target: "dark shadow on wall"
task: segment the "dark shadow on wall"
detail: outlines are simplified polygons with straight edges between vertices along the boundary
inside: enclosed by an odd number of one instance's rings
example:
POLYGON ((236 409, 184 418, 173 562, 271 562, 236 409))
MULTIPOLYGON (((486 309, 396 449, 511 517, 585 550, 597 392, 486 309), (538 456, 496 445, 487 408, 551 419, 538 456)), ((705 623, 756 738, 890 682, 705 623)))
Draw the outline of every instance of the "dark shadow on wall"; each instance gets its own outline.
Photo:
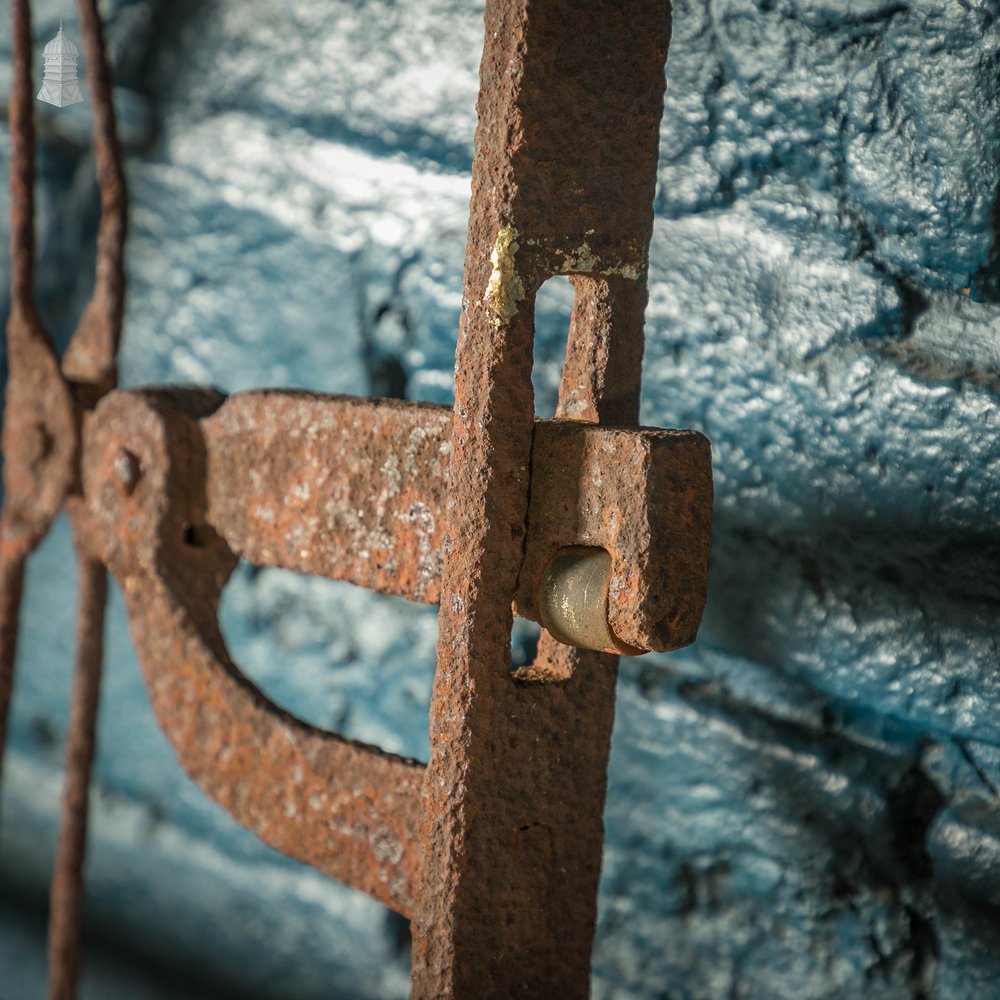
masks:
POLYGON ((1000 724, 994 708, 1000 699, 1000 671, 996 670, 1000 615, 1000 537, 984 533, 949 534, 925 524, 826 521, 786 531, 766 531, 721 512, 716 516, 708 600, 700 641, 803 679, 832 695, 864 702, 879 711, 958 736, 975 734, 975 738, 1000 745, 1000 724))
MULTIPOLYGON (((946 799, 920 766, 919 747, 896 754, 869 746, 833 725, 814 726, 782 719, 731 695, 724 685, 685 685, 679 687, 680 696, 706 713, 738 727, 744 738, 761 747, 781 748, 781 752, 761 752, 755 759, 755 782, 768 789, 778 815, 797 830, 802 855, 815 860, 818 868, 812 875, 819 924, 834 920, 838 909, 855 916, 867 912, 873 927, 883 906, 894 916, 880 935, 869 935, 868 977, 889 987, 902 981, 909 984, 914 1000, 931 997, 940 947, 935 929, 934 873, 926 847, 927 831, 946 799), (821 781, 804 762, 821 761, 821 769, 842 779, 842 785, 821 781)), ((985 941, 1000 932, 1000 911, 990 912, 978 931, 985 941)))
MULTIPOLYGON (((725 675, 695 680, 638 660, 625 662, 622 676, 656 706, 682 704, 693 711, 668 712, 670 749, 662 759, 672 772, 663 800, 662 829, 645 833, 663 846, 657 872, 637 859, 650 853, 648 844, 635 851, 635 878, 658 881, 658 899, 651 894, 647 905, 661 916, 663 964, 693 982, 708 982, 716 968, 728 969, 759 997, 796 942, 809 941, 816 972, 810 996, 840 996, 820 971, 827 951, 854 965, 873 995, 907 995, 917 1000, 943 996, 987 996, 996 961, 963 962, 962 955, 990 956, 1000 931, 1000 908, 965 864, 942 861, 941 817, 949 815, 955 790, 939 787, 940 777, 928 763, 938 749, 932 735, 905 724, 874 731, 853 724, 850 704, 814 692, 810 700, 792 688, 792 714, 769 703, 753 683, 740 695, 725 675), (726 798, 726 805, 701 827, 671 822, 670 808, 687 809, 684 796, 709 784, 726 798), (785 873, 778 882, 754 878, 758 864, 780 864, 785 873), (745 948, 738 943, 749 919, 760 929, 745 948), (714 944, 714 952, 688 948, 689 940, 714 944), (955 989, 955 976, 967 978, 979 988, 955 989), (788 840, 779 862, 773 853, 775 840, 788 840), (711 847, 691 834, 708 828, 711 847), (691 771, 692 788, 673 774, 691 771)), ((972 824, 960 830, 959 841, 973 851, 979 828, 972 824)), ((976 795, 980 810, 996 814, 996 804, 976 795)))
MULTIPOLYGON (((135 997, 182 997, 193 1000, 281 1000, 277 995, 249 992, 242 986, 237 990, 212 975, 211 971, 186 960, 182 954, 163 955, 151 947, 147 955, 117 940, 114 927, 107 927, 88 920, 84 943, 83 972, 79 994, 81 1000, 97 1000, 106 989, 121 997, 129 988, 135 997)), ((36 897, 8 884, 0 884, 0 928, 15 928, 18 951, 16 970, 0 968, 0 979, 4 984, 4 1000, 28 1000, 32 996, 41 996, 44 973, 47 912, 36 897), (7 993, 13 980, 19 988, 32 989, 30 994, 7 993)), ((0 930, 6 936, 10 930, 0 930)))

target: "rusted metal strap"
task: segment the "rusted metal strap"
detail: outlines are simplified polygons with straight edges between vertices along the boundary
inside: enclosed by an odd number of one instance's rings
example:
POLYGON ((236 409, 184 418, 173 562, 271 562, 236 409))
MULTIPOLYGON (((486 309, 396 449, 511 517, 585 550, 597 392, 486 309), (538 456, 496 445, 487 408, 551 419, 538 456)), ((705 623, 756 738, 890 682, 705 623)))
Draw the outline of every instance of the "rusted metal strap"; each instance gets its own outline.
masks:
POLYGON ((273 704, 239 672, 226 650, 217 622, 219 596, 236 560, 222 539, 205 521, 205 448, 196 421, 214 410, 222 399, 216 393, 190 391, 115 393, 102 404, 87 435, 85 481, 92 509, 95 545, 123 587, 130 625, 156 716, 186 770, 210 796, 272 846, 366 892, 405 915, 413 913, 419 861, 418 824, 423 765, 306 725, 273 704))
MULTIPOLYGON (((80 494, 79 465, 75 484, 66 503, 73 527, 74 546, 77 553, 79 599, 72 707, 66 745, 66 772, 60 820, 60 834, 54 862, 50 896, 48 1000, 73 1000, 79 975, 89 787, 94 752, 103 655, 103 632, 107 593, 106 568, 91 555, 86 509, 80 494)), ((92 134, 101 207, 97 236, 94 289, 61 362, 62 375, 74 393, 79 422, 83 422, 96 404, 116 384, 118 348, 122 329, 125 290, 124 251, 127 229, 127 197, 121 152, 117 137, 110 69, 96 0, 76 0, 87 87, 92 102, 92 134)))
POLYGON ((605 296, 607 336, 601 352, 584 308, 576 310, 571 360, 589 356, 592 363, 572 368, 562 401, 595 415, 603 400, 590 388, 611 383, 619 397, 617 418, 634 416, 639 384, 645 279, 669 26, 668 6, 660 0, 582 3, 577 0, 488 0, 462 316, 458 345, 449 498, 451 547, 445 562, 424 819, 423 904, 415 920, 413 997, 586 997, 601 849, 607 751, 613 715, 614 671, 577 671, 561 684, 523 684, 510 677, 510 606, 528 526, 529 453, 533 411, 531 379, 534 297, 541 283, 556 273, 575 273, 605 296))
MULTIPOLYGON (((236 554, 254 562, 341 580, 426 603, 440 603, 452 420, 449 409, 423 404, 263 390, 232 397, 198 425, 207 457, 204 518, 236 554)), ((615 651, 671 650, 692 642, 702 610, 707 537, 704 499, 711 491, 708 441, 697 432, 599 427, 570 421, 536 420, 530 441, 531 503, 514 604, 518 616, 543 621, 538 595, 546 569, 560 550, 571 547, 602 548, 610 554, 614 591, 607 613, 615 651)))
POLYGON ((94 291, 62 360, 62 369, 66 379, 76 387, 83 406, 90 408, 116 384, 116 360, 121 333, 125 293, 124 250, 127 232, 127 196, 121 151, 117 136, 110 69, 105 50, 102 21, 97 9, 97 0, 76 0, 83 52, 86 81, 92 104, 92 131, 101 210, 97 236, 94 291))

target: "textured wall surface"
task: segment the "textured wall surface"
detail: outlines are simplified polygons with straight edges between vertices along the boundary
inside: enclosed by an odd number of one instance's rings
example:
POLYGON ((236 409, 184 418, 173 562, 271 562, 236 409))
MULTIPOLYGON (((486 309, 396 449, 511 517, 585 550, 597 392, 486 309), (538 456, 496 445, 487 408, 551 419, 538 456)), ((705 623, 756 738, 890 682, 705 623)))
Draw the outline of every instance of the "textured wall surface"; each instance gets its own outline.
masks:
MULTIPOLYGON (((995 234, 1000 170, 1000 4, 995 0, 676 0, 661 148, 643 396, 644 423, 701 429, 714 441, 717 504, 710 604, 698 645, 679 654, 624 660, 612 761, 593 986, 597 998, 926 998, 988 1000, 1000 993, 1000 659, 997 638, 1000 615, 1000 289, 995 234)), ((270 384, 448 402, 459 306, 482 10, 473 0, 118 3, 109 5, 133 201, 124 364, 126 382, 211 382, 230 390, 270 384)), ((88 968, 88 996, 403 997, 408 976, 405 926, 375 904, 265 850, 187 782, 154 726, 116 602, 100 734, 88 921, 99 950, 88 968)), ((223 624, 237 659, 274 698, 313 721, 395 750, 424 757, 435 629, 434 611, 316 580, 244 568, 227 588, 223 624)), ((32 565, 0 840, 0 996, 36 997, 42 971, 38 922, 52 849, 69 671, 72 588, 66 525, 60 524, 32 565)), ((64 339, 87 292, 94 203, 86 106, 43 114, 40 293, 49 325, 64 339)), ((538 303, 537 410, 551 413, 569 307, 568 286, 551 283, 538 303)), ((36 5, 39 48, 67 12, 48 0, 36 5)), ((530 629, 517 628, 515 654, 531 645, 530 629)))

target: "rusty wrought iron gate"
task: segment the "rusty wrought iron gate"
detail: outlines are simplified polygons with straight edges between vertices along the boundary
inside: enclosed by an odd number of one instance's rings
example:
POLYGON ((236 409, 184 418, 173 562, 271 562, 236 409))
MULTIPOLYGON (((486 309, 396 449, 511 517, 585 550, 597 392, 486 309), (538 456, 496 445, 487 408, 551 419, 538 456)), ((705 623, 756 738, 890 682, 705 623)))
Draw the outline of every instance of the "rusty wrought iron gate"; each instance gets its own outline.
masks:
POLYGON ((87 797, 101 665, 107 566, 123 589, 131 630, 155 713, 185 769, 204 791, 269 844, 411 917, 414 932, 412 997, 586 997, 603 834, 602 819, 618 655, 677 648, 694 640, 704 601, 711 504, 709 443, 697 433, 637 427, 649 239, 670 20, 666 0, 487 0, 454 409, 404 402, 261 390, 227 398, 210 388, 113 390, 124 293, 125 189, 101 27, 94 0, 78 0, 101 198, 95 292, 65 355, 58 360, 32 304, 34 148, 29 0, 11 0, 14 64, 11 95, 12 293, 3 438, 5 490, 0 542, 0 746, 9 703, 24 563, 62 507, 71 517, 80 571, 76 664, 60 840, 51 889, 49 997, 71 998, 77 977, 87 797), (220 593, 238 558, 335 578, 440 606, 437 668, 431 703, 430 761, 420 764, 306 725, 274 705, 242 675, 227 653, 216 619, 220 593), (534 298, 543 281, 568 274, 576 290, 556 420, 535 420, 531 384, 534 298), (512 672, 509 654, 512 613, 545 625, 535 661, 512 672))

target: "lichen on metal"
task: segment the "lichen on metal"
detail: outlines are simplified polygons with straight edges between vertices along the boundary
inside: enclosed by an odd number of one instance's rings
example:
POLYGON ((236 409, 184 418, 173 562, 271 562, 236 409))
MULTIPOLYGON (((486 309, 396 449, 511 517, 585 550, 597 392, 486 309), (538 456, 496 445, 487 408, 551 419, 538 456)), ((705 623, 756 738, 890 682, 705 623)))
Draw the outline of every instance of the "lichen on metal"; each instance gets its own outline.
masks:
POLYGON ((507 225, 502 227, 498 233, 490 255, 492 269, 487 287, 485 301, 493 316, 493 323, 498 326, 509 322, 517 311, 518 303, 525 298, 524 285, 516 271, 516 256, 520 247, 517 230, 513 226, 507 225))
POLYGON ((620 277, 635 281, 640 279, 647 267, 647 262, 643 253, 637 251, 634 256, 624 255, 599 257, 590 245, 586 238, 594 234, 594 230, 589 230, 583 239, 573 246, 573 241, 553 238, 538 238, 530 237, 525 240, 527 245, 545 248, 552 256, 555 263, 555 272, 561 274, 579 274, 594 273, 620 277), (568 243, 573 249, 564 249, 568 243))

